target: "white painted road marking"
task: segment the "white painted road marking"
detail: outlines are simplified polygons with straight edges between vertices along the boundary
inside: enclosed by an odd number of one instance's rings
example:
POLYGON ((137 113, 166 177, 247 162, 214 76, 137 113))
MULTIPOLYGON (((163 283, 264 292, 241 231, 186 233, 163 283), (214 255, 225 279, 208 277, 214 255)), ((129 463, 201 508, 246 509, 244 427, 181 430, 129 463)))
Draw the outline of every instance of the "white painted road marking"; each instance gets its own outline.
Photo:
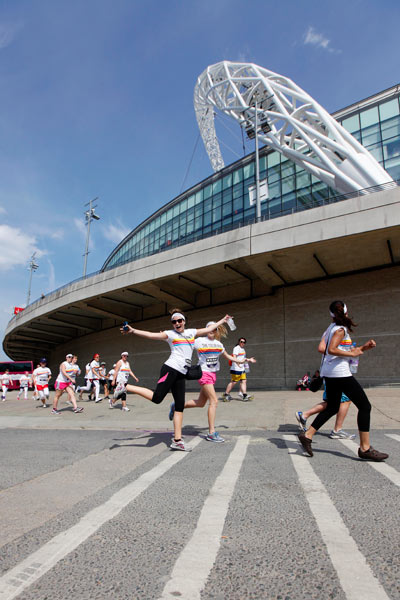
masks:
MULTIPOLYGON (((348 600, 389 600, 384 588, 373 574, 365 558, 360 551, 329 496, 325 487, 314 472, 309 459, 296 452, 301 449, 296 436, 290 435, 283 436, 288 448, 290 456, 314 518, 327 548, 328 554, 337 573, 342 588, 348 600)), ((306 538, 305 543, 310 542, 306 538)))
POLYGON ((229 505, 246 453, 250 438, 249 436, 240 436, 221 473, 216 480, 204 504, 194 533, 176 561, 172 574, 163 591, 161 599, 199 600, 209 574, 213 566, 220 546, 222 533, 229 505))
MULTIPOLYGON (((362 461, 363 462, 368 462, 369 465, 377 471, 389 479, 393 483, 400 488, 400 473, 395 469, 386 463, 382 462, 362 461)), ((358 444, 350 440, 346 440, 340 439, 339 441, 341 442, 350 450, 358 457, 358 444)))
MULTIPOLYGON (((190 454, 183 452, 174 451, 158 465, 142 475, 136 480, 115 493, 108 501, 83 516, 79 522, 69 529, 60 533, 0 578, 0 600, 11 600, 21 594, 23 590, 30 586, 52 568, 67 555, 88 539, 92 535, 104 524, 120 513, 125 507, 142 493, 153 483, 181 460, 190 454)), ((188 444, 192 449, 201 442, 203 438, 198 437, 188 444)))
POLYGON ((396 434, 384 434, 388 437, 400 442, 400 435, 396 434))

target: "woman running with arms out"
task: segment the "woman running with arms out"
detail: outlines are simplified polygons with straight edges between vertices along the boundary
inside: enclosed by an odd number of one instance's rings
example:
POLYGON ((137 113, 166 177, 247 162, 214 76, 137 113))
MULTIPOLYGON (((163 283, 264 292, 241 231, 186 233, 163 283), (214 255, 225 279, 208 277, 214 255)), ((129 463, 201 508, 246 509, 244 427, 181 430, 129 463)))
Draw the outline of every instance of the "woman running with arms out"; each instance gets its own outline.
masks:
POLYGON ((113 377, 111 381, 111 389, 115 388, 113 398, 109 398, 109 408, 114 409, 114 400, 120 399, 121 401, 123 411, 130 411, 126 404, 126 386, 130 375, 138 382, 139 380, 132 371, 128 359, 128 352, 121 352, 121 359, 117 362, 113 371, 113 377))
MULTIPOLYGON (((228 360, 234 361, 240 364, 247 362, 256 363, 255 358, 241 359, 227 353, 221 341, 221 337, 227 337, 227 331, 225 325, 220 325, 217 329, 208 333, 206 337, 200 337, 195 340, 195 345, 203 375, 198 381, 201 387, 199 397, 185 402, 185 409, 195 407, 204 407, 209 400, 208 414, 209 432, 205 439, 208 441, 220 443, 225 441, 215 429, 215 420, 218 401, 214 386, 216 381, 216 374, 220 367, 220 356, 222 355, 228 360)), ((175 404, 173 401, 170 408, 169 419, 172 420, 175 410, 175 404)), ((216 323, 210 320, 206 327, 216 323)))
POLYGON ((355 404, 358 410, 357 420, 360 440, 360 446, 358 450, 358 456, 362 459, 380 462, 388 458, 388 454, 380 452, 370 446, 370 419, 371 405, 362 387, 351 373, 349 363, 350 358, 359 356, 376 346, 375 341, 371 339, 361 346, 348 350, 342 348, 351 348, 352 342, 349 333, 355 325, 348 314, 346 304, 342 301, 338 300, 332 302, 329 307, 332 323, 324 333, 317 350, 324 355, 321 366, 321 375, 325 380, 327 408, 319 414, 305 433, 303 432, 298 435, 299 440, 304 450, 309 456, 313 456, 312 445, 312 439, 315 433, 339 410, 341 399, 343 393, 355 404))
POLYGON ((190 365, 195 341, 195 337, 206 335, 224 323, 229 318, 228 314, 218 322, 201 329, 185 329, 186 319, 178 308, 170 310, 173 329, 156 333, 136 329, 127 325, 125 330, 121 329, 121 333, 131 333, 147 339, 167 341, 171 350, 170 358, 161 366, 160 376, 155 391, 142 387, 130 385, 126 386, 127 391, 137 394, 159 405, 168 393, 172 393, 175 403, 175 413, 173 418, 174 426, 174 438, 171 444, 170 449, 184 451, 188 450, 182 439, 182 431, 183 412, 185 404, 185 376, 190 365))

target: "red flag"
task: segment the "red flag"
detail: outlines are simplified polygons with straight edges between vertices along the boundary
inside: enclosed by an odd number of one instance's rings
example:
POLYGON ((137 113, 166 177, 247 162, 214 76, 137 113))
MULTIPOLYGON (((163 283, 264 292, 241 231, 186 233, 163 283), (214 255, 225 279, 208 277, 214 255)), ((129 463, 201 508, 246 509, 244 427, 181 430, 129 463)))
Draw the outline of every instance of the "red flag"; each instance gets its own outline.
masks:
POLYGON ((15 315, 23 311, 25 309, 21 307, 14 307, 14 315, 15 315))

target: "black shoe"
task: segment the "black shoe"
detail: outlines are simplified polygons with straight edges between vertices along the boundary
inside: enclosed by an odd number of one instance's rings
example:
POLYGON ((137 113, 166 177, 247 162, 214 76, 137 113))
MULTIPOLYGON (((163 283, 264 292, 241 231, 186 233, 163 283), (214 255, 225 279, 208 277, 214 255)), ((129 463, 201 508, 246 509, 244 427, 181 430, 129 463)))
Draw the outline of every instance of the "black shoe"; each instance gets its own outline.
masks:
POLYGON ((380 452, 376 450, 372 447, 371 447, 366 451, 362 451, 360 447, 358 450, 358 454, 359 458, 376 462, 381 462, 388 458, 389 455, 385 453, 380 452))
POLYGON ((304 432, 300 432, 297 436, 305 452, 311 457, 313 456, 312 445, 312 441, 308 438, 306 437, 304 432))

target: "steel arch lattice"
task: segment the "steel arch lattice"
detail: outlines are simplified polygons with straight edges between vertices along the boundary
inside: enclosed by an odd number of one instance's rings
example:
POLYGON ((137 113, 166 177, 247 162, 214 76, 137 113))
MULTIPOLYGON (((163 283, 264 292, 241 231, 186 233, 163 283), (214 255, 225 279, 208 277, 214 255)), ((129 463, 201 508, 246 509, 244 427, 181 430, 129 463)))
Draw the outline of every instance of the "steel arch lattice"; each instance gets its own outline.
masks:
POLYGON ((236 63, 224 61, 207 68, 198 78, 194 92, 194 107, 199 128, 214 171, 224 168, 224 163, 215 131, 214 118, 214 107, 236 120, 251 137, 255 136, 256 110, 258 125, 258 137, 260 141, 281 153, 339 192, 345 193, 388 182, 393 180, 369 152, 308 94, 288 78, 251 63, 236 63))

